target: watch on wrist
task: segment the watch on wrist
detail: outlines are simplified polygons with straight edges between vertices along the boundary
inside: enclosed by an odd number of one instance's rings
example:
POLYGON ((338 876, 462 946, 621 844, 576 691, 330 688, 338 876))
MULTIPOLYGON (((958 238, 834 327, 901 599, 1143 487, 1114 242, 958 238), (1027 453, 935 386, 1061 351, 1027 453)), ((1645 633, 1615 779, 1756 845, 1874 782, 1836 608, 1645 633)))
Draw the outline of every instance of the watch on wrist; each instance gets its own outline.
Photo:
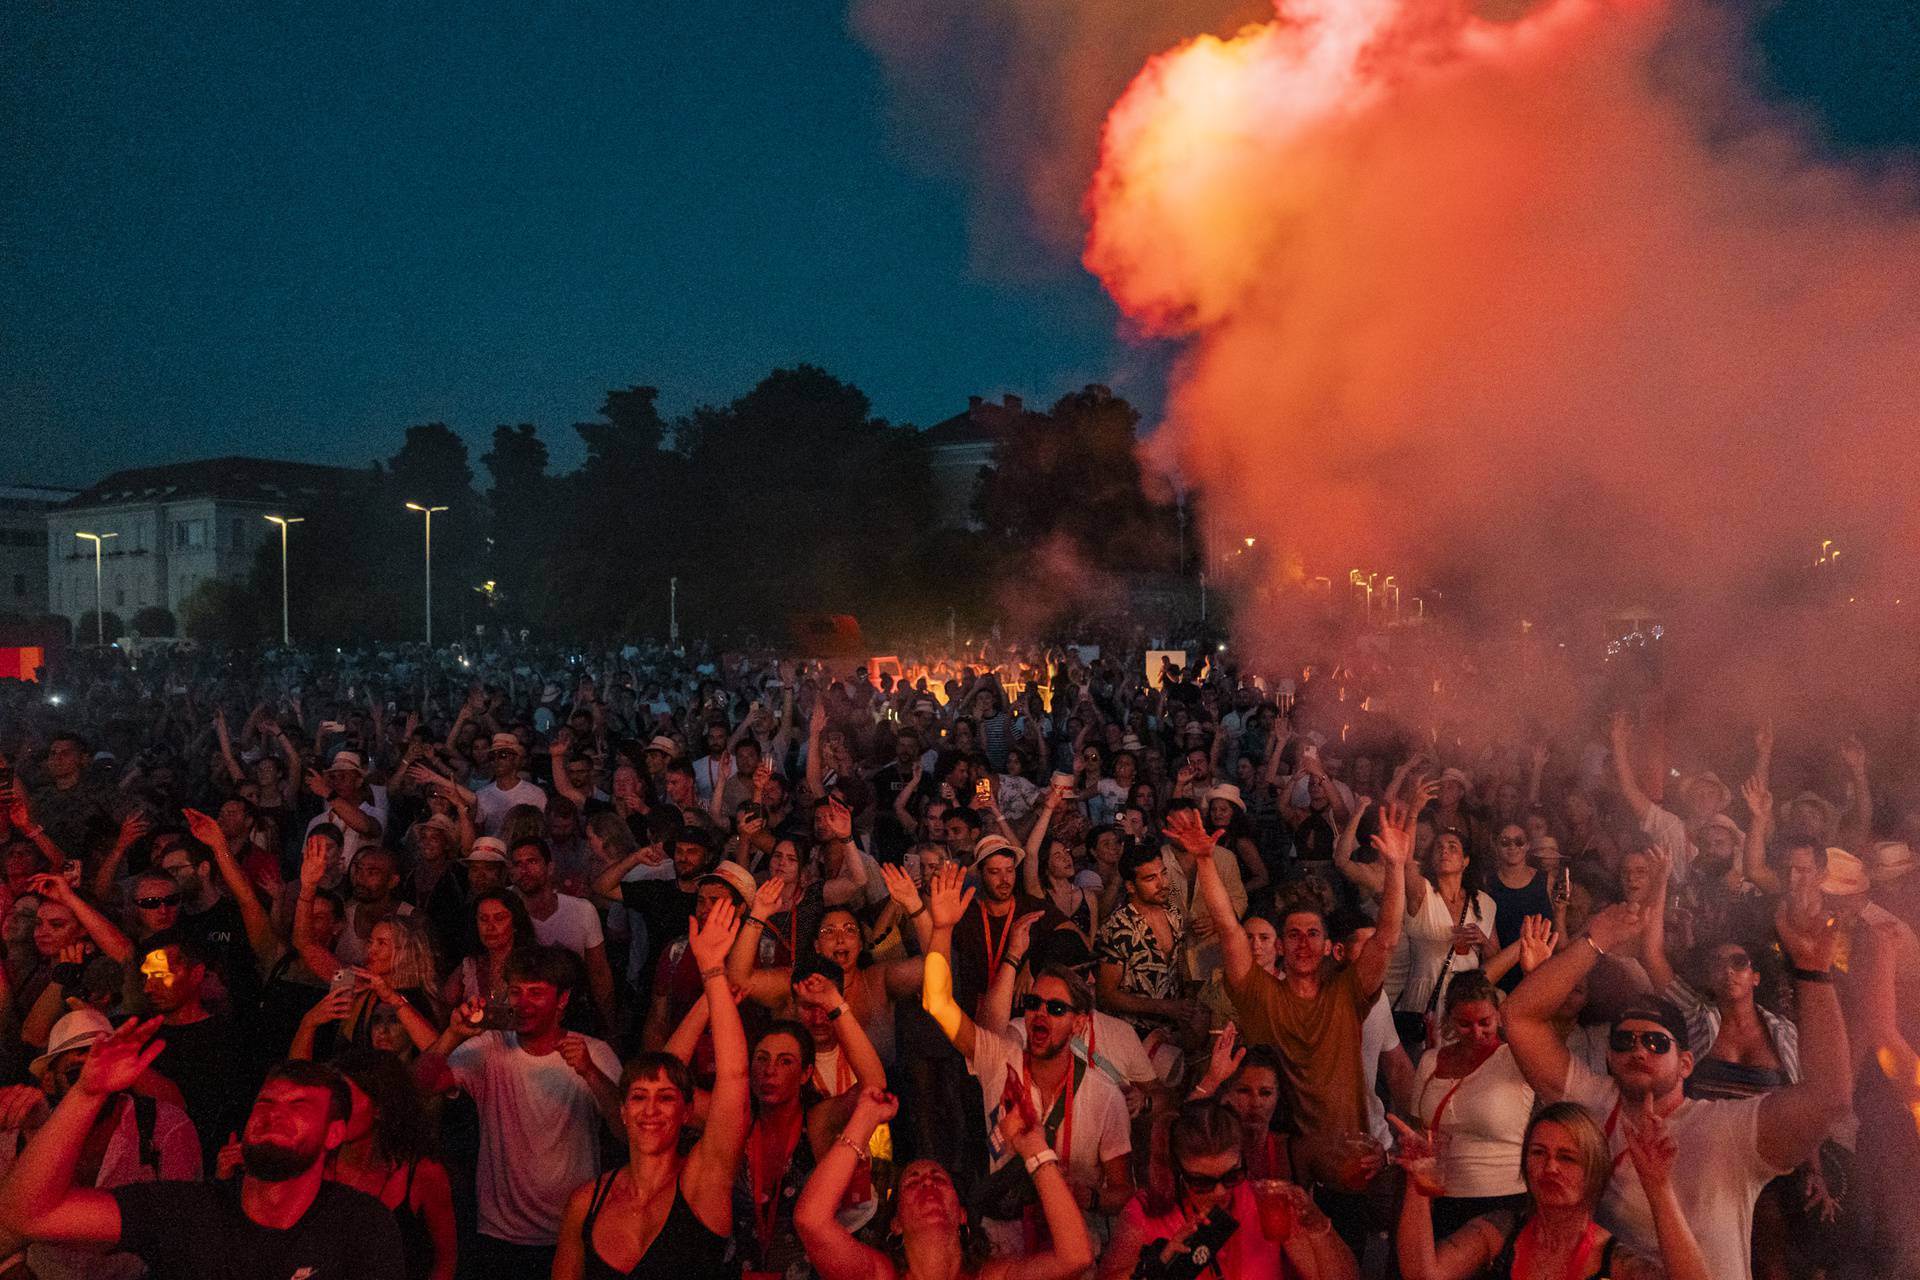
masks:
POLYGON ((1030 1176, 1037 1174, 1038 1170, 1048 1164, 1058 1164, 1059 1156, 1050 1148, 1044 1147, 1032 1155, 1026 1157, 1024 1161, 1025 1168, 1030 1176))

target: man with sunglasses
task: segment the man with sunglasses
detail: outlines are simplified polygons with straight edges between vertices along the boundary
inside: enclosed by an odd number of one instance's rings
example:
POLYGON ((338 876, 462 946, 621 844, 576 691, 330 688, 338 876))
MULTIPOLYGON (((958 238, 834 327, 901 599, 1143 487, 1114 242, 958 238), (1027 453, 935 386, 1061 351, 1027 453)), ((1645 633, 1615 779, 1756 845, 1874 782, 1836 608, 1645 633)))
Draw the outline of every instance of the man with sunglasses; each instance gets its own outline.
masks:
MULTIPOLYGON (((1025 1088, 1097 1243, 1105 1238, 1105 1217, 1119 1210, 1132 1195, 1130 1118, 1123 1096, 1107 1075, 1070 1051, 1075 1038, 1084 1034, 1093 1005, 1091 989, 1069 970, 1052 966, 1035 976, 1030 990, 1017 1004, 1025 1019, 1025 1045, 1008 1032, 983 1029, 956 1003, 950 963, 952 929, 945 915, 938 916, 926 965, 922 1004, 967 1061, 969 1072, 979 1080, 988 1132, 996 1135, 1003 1110, 1018 1101, 1007 1094, 1010 1076, 1025 1088)), ((1031 1197, 1023 1196, 1013 1150, 991 1141, 984 1227, 1001 1255, 1023 1254, 1031 1197)), ((1017 970, 1025 956, 1007 956, 1006 964, 1017 970)))
POLYGON ((1764 1184, 1801 1164, 1851 1108, 1852 1080, 1847 1034, 1830 976, 1836 933, 1816 899, 1787 900, 1776 918, 1776 930, 1793 967, 1803 1076, 1798 1084, 1739 1101, 1686 1098, 1684 1084, 1694 1065, 1684 1014, 1665 997, 1636 997, 1614 1017, 1608 1043, 1608 1075, 1599 1077, 1572 1056, 1551 1022, 1556 1010, 1603 954, 1640 936, 1645 924, 1639 907, 1620 903, 1594 916, 1584 935, 1525 979, 1505 1006, 1508 1039, 1522 1072, 1542 1102, 1578 1100, 1600 1119, 1615 1152, 1616 1168, 1597 1218, 1630 1247, 1650 1257, 1658 1248, 1646 1195, 1624 1159, 1627 1117, 1648 1112, 1663 1116, 1680 1153, 1673 1175, 1676 1193, 1714 1276, 1749 1280, 1753 1205, 1764 1184))
MULTIPOLYGON (((104 1106, 87 1132, 82 1150, 97 1154, 97 1169, 89 1185, 103 1191, 154 1180, 198 1181, 202 1172, 201 1148, 190 1120, 174 1100, 179 1095, 149 1071, 104 1106)), ((51 1029, 47 1052, 34 1059, 29 1068, 37 1083, 0 1088, 0 1179, 4 1179, 21 1150, 79 1080, 93 1043, 111 1034, 112 1027, 105 1015, 90 1008, 66 1013, 51 1029)), ((131 1255, 36 1243, 24 1255, 34 1275, 79 1277, 122 1276, 138 1265, 131 1255)), ((16 1250, 21 1242, 0 1231, 0 1259, 16 1250)))

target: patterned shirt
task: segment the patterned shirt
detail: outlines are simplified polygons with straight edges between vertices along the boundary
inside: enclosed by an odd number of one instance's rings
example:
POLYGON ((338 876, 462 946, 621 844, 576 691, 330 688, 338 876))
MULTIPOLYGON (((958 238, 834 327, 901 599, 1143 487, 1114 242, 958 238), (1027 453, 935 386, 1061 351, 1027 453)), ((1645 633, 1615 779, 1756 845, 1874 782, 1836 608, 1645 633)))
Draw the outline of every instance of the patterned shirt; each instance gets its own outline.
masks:
MULTIPOLYGON (((1120 988, 1131 995, 1154 999, 1175 999, 1180 995, 1177 958, 1184 929, 1184 917, 1177 905, 1169 904, 1165 909, 1174 942, 1171 950, 1161 950, 1152 925, 1131 900, 1104 920, 1095 944, 1095 962, 1120 966, 1120 988)), ((1151 1027, 1151 1020, 1129 1017, 1136 1027, 1151 1027)))

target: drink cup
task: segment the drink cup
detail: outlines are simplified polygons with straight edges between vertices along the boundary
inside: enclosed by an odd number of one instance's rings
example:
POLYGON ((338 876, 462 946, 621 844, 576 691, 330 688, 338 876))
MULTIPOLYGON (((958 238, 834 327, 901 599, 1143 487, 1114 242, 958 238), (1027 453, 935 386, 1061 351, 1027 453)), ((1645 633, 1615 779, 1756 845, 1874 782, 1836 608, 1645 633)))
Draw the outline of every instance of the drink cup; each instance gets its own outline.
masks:
POLYGON ((1282 1243, 1291 1237, 1298 1224, 1298 1215, 1292 1195, 1292 1185, 1281 1179, 1255 1179, 1250 1183, 1256 1203, 1260 1229, 1265 1238, 1275 1243, 1282 1243))

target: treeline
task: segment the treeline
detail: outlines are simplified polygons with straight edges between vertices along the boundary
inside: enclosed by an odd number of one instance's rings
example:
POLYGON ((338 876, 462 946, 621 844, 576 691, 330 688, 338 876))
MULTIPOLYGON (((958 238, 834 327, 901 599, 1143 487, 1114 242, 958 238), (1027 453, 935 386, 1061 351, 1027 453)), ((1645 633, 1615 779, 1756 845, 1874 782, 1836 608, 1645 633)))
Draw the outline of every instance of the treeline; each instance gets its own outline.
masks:
MULTIPOLYGON (((1067 613, 1106 573, 1177 570, 1181 543, 1175 510, 1148 496, 1134 450, 1138 412, 1103 388, 1086 387, 1041 412, 1025 411, 976 483, 969 529, 941 519, 925 433, 874 417, 865 393, 815 367, 776 370, 735 400, 664 419, 653 386, 610 390, 595 420, 572 424, 586 451, 579 469, 555 475, 546 444, 533 424, 498 425, 477 461, 461 436, 441 422, 408 427, 396 453, 369 469, 361 492, 306 515, 289 544, 295 639, 312 643, 419 637, 422 619, 422 518, 405 503, 447 507, 432 518, 435 641, 502 626, 546 637, 666 636, 673 580, 682 637, 780 640, 793 617, 845 612, 880 635, 936 634, 953 618, 966 627, 1046 604, 1067 613)), ((228 645, 278 638, 280 569, 278 540, 264 546, 248 585, 210 589, 181 612, 185 632, 228 645)))

